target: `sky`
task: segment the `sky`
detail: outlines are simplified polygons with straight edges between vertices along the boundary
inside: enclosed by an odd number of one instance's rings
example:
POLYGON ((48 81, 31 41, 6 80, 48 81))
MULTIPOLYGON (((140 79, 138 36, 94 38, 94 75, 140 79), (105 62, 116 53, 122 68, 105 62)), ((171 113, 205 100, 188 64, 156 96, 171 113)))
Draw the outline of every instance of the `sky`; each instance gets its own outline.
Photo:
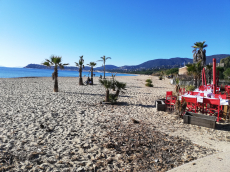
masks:
POLYGON ((49 59, 51 55, 62 56, 62 63, 68 63, 73 67, 79 60, 79 56, 83 55, 86 65, 90 62, 96 62, 98 67, 102 66, 102 62, 97 62, 103 56, 112 58, 105 63, 118 66, 131 65, 137 65, 150 60, 157 59, 167 59, 175 57, 183 57, 192 58, 192 46, 195 42, 204 41, 208 44, 206 55, 223 54, 230 54, 230 0, 195 0, 191 1, 177 0, 73 0, 0 0, 0 66, 13 67, 23 67, 30 63, 37 64, 41 64, 45 59, 49 59))

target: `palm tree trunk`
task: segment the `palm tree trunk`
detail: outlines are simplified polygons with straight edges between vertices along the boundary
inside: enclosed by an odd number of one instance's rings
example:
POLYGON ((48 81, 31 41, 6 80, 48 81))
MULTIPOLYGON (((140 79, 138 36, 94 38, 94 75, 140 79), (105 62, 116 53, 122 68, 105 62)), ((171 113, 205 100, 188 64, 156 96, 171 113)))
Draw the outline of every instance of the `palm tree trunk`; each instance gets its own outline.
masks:
POLYGON ((91 67, 91 85, 93 85, 93 67, 91 67))
POLYGON ((119 95, 120 90, 118 90, 117 88, 116 94, 115 94, 117 98, 119 95))
POLYGON ((82 67, 80 65, 79 74, 79 85, 83 85, 82 72, 82 67))
POLYGON ((105 78, 105 61, 104 63, 104 80, 105 78))
POLYGON ((54 78, 55 82, 54 83, 54 92, 58 92, 58 80, 57 79, 58 75, 57 66, 55 66, 54 71, 54 78))
POLYGON ((106 91, 105 102, 109 102, 109 90, 107 89, 106 91))
POLYGON ((195 77, 195 85, 194 83, 196 89, 197 87, 197 77, 195 77))

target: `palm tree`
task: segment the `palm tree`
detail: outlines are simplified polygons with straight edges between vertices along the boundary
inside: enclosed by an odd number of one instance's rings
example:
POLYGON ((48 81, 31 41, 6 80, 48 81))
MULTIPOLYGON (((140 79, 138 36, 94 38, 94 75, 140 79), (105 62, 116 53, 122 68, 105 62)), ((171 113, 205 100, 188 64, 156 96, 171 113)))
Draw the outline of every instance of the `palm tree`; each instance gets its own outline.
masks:
POLYGON ((206 67, 208 70, 208 83, 211 84, 211 76, 212 66, 210 65, 206 65, 206 67))
POLYGON ((54 66, 54 71, 52 75, 52 79, 55 81, 54 84, 54 92, 58 92, 58 79, 57 81, 58 75, 58 66, 60 69, 64 69, 64 66, 69 65, 68 63, 64 64, 61 63, 61 59, 62 57, 55 56, 51 56, 49 61, 49 59, 45 59, 47 60, 41 64, 49 67, 54 66))
POLYGON ((195 45, 191 47, 194 48, 192 52, 195 54, 193 55, 194 61, 192 62, 196 62, 202 60, 201 65, 203 68, 206 64, 206 51, 207 50, 203 49, 209 45, 205 44, 206 41, 202 41, 204 42, 197 42, 193 44, 195 45), (198 60, 197 58, 198 56, 198 60))
POLYGON ((197 81, 197 80, 200 81, 202 68, 201 63, 201 61, 197 62, 199 63, 187 64, 186 67, 187 65, 187 70, 189 75, 193 75, 195 80, 195 86, 197 89, 197 84, 198 86, 197 81))
POLYGON ((104 79, 102 80, 100 79, 99 81, 105 88, 106 89, 105 102, 109 102, 109 90, 111 87, 112 82, 109 80, 104 79))
POLYGON ((79 62, 80 63, 75 62, 76 66, 79 67, 79 85, 84 85, 83 82, 82 75, 82 71, 84 67, 83 63, 84 64, 83 54, 82 56, 78 56, 80 57, 79 62))
POLYGON ((126 83, 124 83, 116 81, 115 84, 117 89, 116 92, 115 96, 118 98, 119 94, 122 89, 125 90, 126 90, 126 83))
POLYGON ((104 65, 104 80, 105 78, 105 64, 106 60, 111 59, 111 57, 106 57, 104 56, 100 58, 103 60, 97 60, 99 61, 103 61, 104 65))
POLYGON ((91 62, 88 64, 87 65, 91 67, 91 71, 90 69, 91 73, 91 81, 93 86, 93 67, 97 65, 96 64, 95 62, 91 62))

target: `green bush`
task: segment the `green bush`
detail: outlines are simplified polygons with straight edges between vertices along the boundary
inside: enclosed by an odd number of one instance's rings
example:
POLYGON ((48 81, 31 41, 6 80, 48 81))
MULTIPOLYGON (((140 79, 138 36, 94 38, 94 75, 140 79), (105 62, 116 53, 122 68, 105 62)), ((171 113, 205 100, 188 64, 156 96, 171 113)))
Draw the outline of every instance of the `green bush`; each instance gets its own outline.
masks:
POLYGON ((194 91, 195 90, 195 86, 191 85, 190 85, 186 87, 186 90, 189 91, 194 91))
POLYGON ((228 68, 223 72, 224 76, 225 79, 229 79, 230 73, 230 68, 228 68))
POLYGON ((113 103, 117 102, 117 98, 119 98, 115 95, 117 94, 109 94, 109 100, 112 104, 113 103))
POLYGON ((148 87, 153 87, 153 84, 148 82, 144 85, 148 87))
POLYGON ((180 80, 178 79, 180 78, 176 78, 176 84, 178 85, 180 80))
POLYGON ((146 82, 151 83, 152 83, 152 80, 151 79, 147 79, 146 82))

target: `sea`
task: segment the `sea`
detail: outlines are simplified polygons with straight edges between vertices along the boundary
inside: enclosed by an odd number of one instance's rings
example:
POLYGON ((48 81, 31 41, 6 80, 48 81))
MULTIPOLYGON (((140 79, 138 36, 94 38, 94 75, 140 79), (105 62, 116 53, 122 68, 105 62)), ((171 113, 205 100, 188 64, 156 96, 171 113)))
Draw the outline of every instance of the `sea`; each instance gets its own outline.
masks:
MULTIPOLYGON (((6 67, 0 67, 0 78, 9 78, 28 77, 51 77, 54 70, 52 69, 42 69, 28 68, 24 68, 6 67)), ((58 70, 58 76, 61 77, 79 77, 79 73, 78 71, 62 70, 58 70)), ((107 77, 111 77, 113 75, 111 74, 116 74, 116 76, 136 76, 132 74, 110 73, 105 73, 106 78, 107 77)), ((91 76, 91 73, 88 71, 83 71, 82 74, 83 78, 84 76, 86 77, 91 76)), ((100 75, 104 76, 104 72, 93 72, 95 75, 95 77, 99 77, 100 75)))

